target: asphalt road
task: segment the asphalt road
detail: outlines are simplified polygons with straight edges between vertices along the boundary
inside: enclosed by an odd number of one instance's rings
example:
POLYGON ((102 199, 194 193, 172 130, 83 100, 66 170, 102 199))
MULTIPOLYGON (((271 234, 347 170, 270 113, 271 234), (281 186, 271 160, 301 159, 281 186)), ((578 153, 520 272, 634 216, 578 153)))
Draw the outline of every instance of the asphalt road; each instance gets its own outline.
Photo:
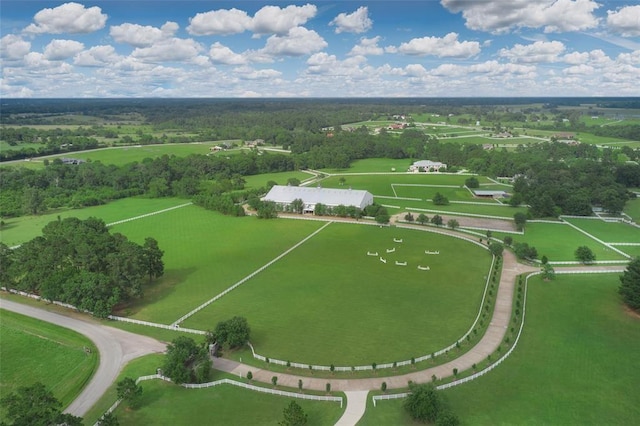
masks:
POLYGON ((94 342, 100 354, 100 359, 98 367, 89 383, 75 400, 66 408, 65 412, 77 416, 84 416, 89 410, 101 397, 116 379, 122 368, 131 360, 141 356, 153 353, 163 353, 166 349, 166 345, 152 338, 131 333, 111 327, 58 314, 18 303, 0 299, 0 308, 15 312, 71 329, 84 335, 94 342))

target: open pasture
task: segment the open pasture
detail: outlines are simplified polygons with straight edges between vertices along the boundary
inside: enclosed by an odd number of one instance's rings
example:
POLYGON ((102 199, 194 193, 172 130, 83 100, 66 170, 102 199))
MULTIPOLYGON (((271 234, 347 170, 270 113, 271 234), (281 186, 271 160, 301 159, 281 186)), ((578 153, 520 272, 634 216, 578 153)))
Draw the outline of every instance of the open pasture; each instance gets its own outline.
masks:
POLYGON ((630 216, 636 223, 640 223, 640 198, 636 197, 636 198, 630 200, 625 204, 624 213, 630 216))
POLYGON ((41 382, 51 390, 56 398, 65 406, 72 402, 89 380, 97 366, 99 356, 92 342, 83 336, 70 330, 9 311, 1 310, 0 333, 1 340, 0 353, 0 396, 5 396, 20 387, 30 385, 37 381, 41 382), (91 354, 84 353, 84 347, 91 348, 91 354))
POLYGON ((631 243, 640 243, 640 228, 635 227, 624 223, 618 222, 613 223, 595 219, 585 219, 565 218, 564 220, 574 225, 605 242, 610 243, 616 242, 631 243))
POLYGON ((408 210, 418 214, 423 213, 430 217, 436 214, 465 215, 483 215, 494 216, 510 220, 513 220, 513 215, 517 212, 526 212, 526 207, 513 207, 506 205, 502 205, 495 203, 473 204, 457 203, 452 203, 448 205, 436 205, 429 201, 420 201, 406 200, 387 198, 376 198, 375 201, 383 205, 398 207, 388 207, 388 211, 395 213, 408 210))
MULTIPOLYGON (((568 225, 560 222, 556 223, 534 223, 530 222, 526 224, 524 235, 512 235, 514 243, 519 242, 525 242, 537 249, 539 259, 545 254, 550 261, 575 261, 575 250, 580 246, 586 246, 590 248, 596 256, 596 260, 625 260, 623 256, 592 239, 568 225)), ((501 238, 505 237, 502 234, 498 235, 494 233, 494 237, 501 238)))
POLYGON ((311 174, 298 171, 289 171, 287 172, 270 173, 247 176, 243 176, 246 188, 257 188, 266 187, 269 181, 274 181, 280 185, 286 185, 289 178, 296 178, 301 181, 313 177, 311 174))
POLYGON ((469 329, 477 315, 491 261, 489 252, 470 242, 429 232, 363 225, 333 223, 289 254, 232 292, 212 304, 185 322, 184 327, 204 329, 213 327, 217 322, 238 315, 245 316, 252 328, 251 341, 257 352, 271 358, 326 365, 362 365, 398 361, 427 354, 452 344, 469 329), (425 254, 435 250, 440 254, 425 254), (400 267, 395 262, 407 263, 400 267), (402 239, 402 244, 393 240, 402 239))
MULTIPOLYGON (((331 188, 345 188, 350 187, 354 189, 365 190, 371 192, 374 196, 379 195, 395 197, 391 184, 453 185, 463 186, 465 181, 469 176, 464 175, 415 173, 396 174, 390 173, 391 174, 371 175, 346 174, 341 176, 331 176, 321 181, 321 186, 331 188), (340 181, 341 177, 345 179, 343 186, 340 181)), ((478 180, 482 183, 489 183, 490 181, 485 177, 478 176, 478 180)))
MULTIPOLYGON (((248 390, 227 384, 205 389, 187 389, 159 380, 142 382, 143 392, 139 409, 128 410, 122 405, 114 412, 122 426, 150 424, 157 425, 204 424, 248 425, 278 425, 283 418, 283 409, 289 405, 291 398, 282 397, 248 390)), ((339 419, 344 409, 338 402, 312 401, 295 399, 308 416, 307 426, 332 426, 339 419)))
POLYGON ((435 186, 420 184, 391 184, 392 188, 397 197, 404 198, 418 198, 424 200, 432 200, 437 192, 444 196, 450 201, 463 201, 492 204, 499 204, 495 200, 488 198, 478 198, 474 197, 470 190, 458 186, 454 187, 435 186))
MULTIPOLYGON (((291 220, 260 220, 254 217, 233 218, 195 206, 188 206, 139 220, 115 225, 112 231, 122 233, 135 242, 143 243, 145 237, 152 236, 157 239, 160 247, 164 252, 165 274, 159 281, 145 288, 145 297, 121 309, 119 314, 149 321, 170 324, 276 257, 320 227, 322 223, 313 221, 291 220)), ((201 323, 202 330, 215 327, 215 323, 201 323)))
MULTIPOLYGON (((546 282, 536 277, 530 281, 527 298, 526 315, 523 333, 516 349, 505 362, 487 375, 468 383, 444 391, 453 411, 464 425, 494 425, 498 424, 537 425, 545 424, 562 425, 623 425, 635 423, 640 414, 640 398, 636 390, 640 375, 634 357, 640 350, 640 320, 627 314, 621 305, 617 291, 619 285, 618 274, 558 276, 554 281, 546 282)), ((403 399, 379 402, 377 406, 368 405, 366 414, 358 425, 374 425, 378 426, 413 425, 402 407, 403 399)))
POLYGON ((97 217, 103 219, 107 224, 113 222, 126 219, 180 205, 188 202, 188 200, 173 198, 154 198, 154 199, 134 197, 112 201, 108 204, 77 209, 68 209, 55 211, 40 215, 34 215, 3 219, 6 223, 2 228, 2 242, 9 246, 17 245, 25 242, 40 235, 43 227, 50 222, 59 218, 76 217, 83 219, 90 217, 97 217))

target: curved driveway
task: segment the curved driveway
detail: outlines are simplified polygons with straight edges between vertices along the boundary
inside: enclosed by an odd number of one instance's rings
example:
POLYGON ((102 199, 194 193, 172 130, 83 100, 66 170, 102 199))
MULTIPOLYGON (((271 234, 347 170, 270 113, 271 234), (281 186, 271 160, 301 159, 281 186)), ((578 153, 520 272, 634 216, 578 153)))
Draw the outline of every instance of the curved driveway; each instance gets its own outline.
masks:
POLYGON ((84 416, 93 405, 97 402, 116 379, 121 370, 129 361, 138 357, 152 353, 161 353, 165 351, 166 345, 154 339, 96 323, 69 317, 30 306, 6 300, 0 300, 0 308, 4 309, 62 326, 83 334, 93 341, 99 352, 99 365, 91 380, 78 397, 66 408, 65 412, 78 416, 84 416))

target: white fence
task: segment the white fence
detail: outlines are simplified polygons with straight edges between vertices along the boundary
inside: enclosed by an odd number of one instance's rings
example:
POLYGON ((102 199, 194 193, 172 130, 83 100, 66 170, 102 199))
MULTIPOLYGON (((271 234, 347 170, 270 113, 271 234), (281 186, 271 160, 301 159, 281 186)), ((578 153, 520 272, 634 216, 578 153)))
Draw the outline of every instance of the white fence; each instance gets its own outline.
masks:
MULTIPOLYGON (((181 384, 180 386, 189 389, 200 389, 212 387, 225 384, 231 385, 258 392, 280 396, 308 400, 334 402, 339 402, 342 409, 343 405, 343 398, 335 396, 326 396, 312 395, 266 388, 244 383, 229 379, 223 379, 217 381, 199 384, 181 384)), ((157 374, 138 377, 136 380, 136 385, 142 381, 157 379, 172 382, 170 378, 157 374)), ((104 414, 110 414, 118 407, 122 400, 118 399, 104 414)), ((94 426, 98 426, 100 421, 99 419, 94 426)))
POLYGON ((281 254, 250 274, 239 281, 219 294, 180 318, 171 325, 175 327, 186 319, 195 314, 206 307, 210 304, 219 299, 242 284, 255 276, 294 250, 320 232, 333 222, 327 222, 327 223, 291 247, 281 254))
POLYGON ((192 201, 184 204, 176 206, 149 213, 118 221, 107 224, 106 226, 109 227, 120 224, 139 219, 143 218, 148 217, 162 213, 176 209, 188 206, 193 204, 192 201))
MULTIPOLYGON (((472 333, 481 317, 485 303, 490 281, 496 260, 495 255, 486 279, 485 288, 477 316, 471 327, 459 340, 445 348, 437 351, 432 354, 423 355, 412 360, 406 360, 376 365, 376 369, 386 369, 404 366, 428 360, 433 357, 441 355, 455 348, 457 344, 465 339, 472 333)), ((248 343, 254 358, 263 361, 271 363, 278 365, 290 367, 323 371, 331 371, 331 366, 321 365, 311 365, 303 363, 280 360, 281 359, 273 359, 256 353, 251 343, 248 343)), ((374 369, 372 365, 346 366, 334 366, 334 371, 342 372, 355 371, 366 371, 374 369)), ((486 249, 487 247, 477 242, 461 236, 456 237, 464 239, 480 246, 486 249)))
POLYGON ((156 323, 145 321, 129 318, 110 315, 107 318, 111 320, 129 323, 146 326, 165 329, 175 331, 180 331, 193 334, 205 335, 206 331, 184 328, 174 325, 169 325, 156 323))

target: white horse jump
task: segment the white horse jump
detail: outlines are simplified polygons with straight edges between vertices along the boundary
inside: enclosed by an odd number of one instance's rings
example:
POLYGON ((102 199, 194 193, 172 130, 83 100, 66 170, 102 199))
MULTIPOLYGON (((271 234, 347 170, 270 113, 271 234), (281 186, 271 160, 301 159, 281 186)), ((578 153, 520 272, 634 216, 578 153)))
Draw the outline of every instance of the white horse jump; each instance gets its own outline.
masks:
POLYGON ((416 267, 420 270, 430 270, 430 267, 428 266, 425 267, 421 266, 416 267))
POLYGON ((400 266, 407 266, 407 262, 406 261, 404 262, 395 261, 395 265, 400 266))
POLYGON ((425 250, 425 254, 432 255, 438 255, 440 254, 439 251, 429 251, 425 250))
POLYGON ((394 238, 393 241, 397 243, 402 243, 403 241, 403 239, 398 239, 394 238))
POLYGON ((367 255, 370 256, 378 256, 378 253, 377 252, 371 253, 373 252, 367 252, 367 255))
POLYGON ((386 252, 389 253, 395 252, 395 247, 391 249, 386 249, 386 252))
POLYGON ((381 262, 386 264, 387 263, 386 259, 385 259, 381 257, 380 256, 380 260, 381 262))

